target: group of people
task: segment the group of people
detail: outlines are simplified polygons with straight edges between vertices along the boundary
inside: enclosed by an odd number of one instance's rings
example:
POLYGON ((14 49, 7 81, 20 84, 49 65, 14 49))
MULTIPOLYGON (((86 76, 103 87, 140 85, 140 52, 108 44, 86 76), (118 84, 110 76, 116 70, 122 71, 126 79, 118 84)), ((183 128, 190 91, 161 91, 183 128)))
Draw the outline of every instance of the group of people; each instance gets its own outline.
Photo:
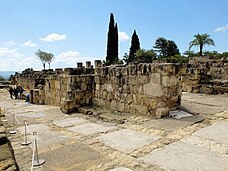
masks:
MULTIPOLYGON (((25 90, 21 87, 23 86, 19 86, 13 87, 10 86, 6 89, 8 89, 10 96, 11 99, 24 99, 23 97, 23 93, 25 90)), ((30 94, 29 92, 26 96, 26 102, 29 102, 30 94)))

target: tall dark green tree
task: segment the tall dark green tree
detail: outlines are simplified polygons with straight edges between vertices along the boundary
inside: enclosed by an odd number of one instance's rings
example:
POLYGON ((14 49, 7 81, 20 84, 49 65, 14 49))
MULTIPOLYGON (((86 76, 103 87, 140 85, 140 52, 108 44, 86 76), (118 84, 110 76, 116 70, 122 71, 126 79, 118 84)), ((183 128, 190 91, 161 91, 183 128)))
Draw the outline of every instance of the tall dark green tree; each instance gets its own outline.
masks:
POLYGON ((106 61, 106 65, 108 65, 112 64, 116 61, 118 61, 118 28, 116 23, 115 25, 114 16, 111 12, 110 17, 109 28, 108 32, 107 45, 107 50, 106 61))
POLYGON ((135 29, 132 35, 131 44, 131 45, 129 53, 128 63, 134 61, 136 58, 135 54, 138 49, 140 49, 140 44, 138 36, 136 33, 135 29))
POLYGON ((114 56, 113 54, 114 58, 114 59, 112 63, 117 63, 118 61, 118 26, 116 22, 114 29, 114 56))

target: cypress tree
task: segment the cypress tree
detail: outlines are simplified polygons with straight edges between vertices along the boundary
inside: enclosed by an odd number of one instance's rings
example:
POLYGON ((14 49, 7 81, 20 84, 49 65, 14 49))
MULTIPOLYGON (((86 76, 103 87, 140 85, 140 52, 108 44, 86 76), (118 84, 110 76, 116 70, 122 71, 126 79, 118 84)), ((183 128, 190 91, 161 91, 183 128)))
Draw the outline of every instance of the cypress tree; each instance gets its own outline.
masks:
POLYGON ((140 49, 140 44, 138 36, 136 33, 136 31, 134 30, 131 41, 131 45, 130 49, 129 54, 128 62, 131 62, 135 60, 135 54, 138 49, 140 49))
POLYGON ((118 27, 116 22, 114 29, 114 47, 115 45, 113 52, 114 50, 113 58, 113 62, 111 63, 115 62, 114 63, 118 62, 118 27))
POLYGON ((115 24, 114 20, 114 16, 111 12, 110 17, 109 27, 108 34, 107 47, 106 64, 107 65, 113 64, 114 62, 118 60, 118 29, 117 24, 115 24))

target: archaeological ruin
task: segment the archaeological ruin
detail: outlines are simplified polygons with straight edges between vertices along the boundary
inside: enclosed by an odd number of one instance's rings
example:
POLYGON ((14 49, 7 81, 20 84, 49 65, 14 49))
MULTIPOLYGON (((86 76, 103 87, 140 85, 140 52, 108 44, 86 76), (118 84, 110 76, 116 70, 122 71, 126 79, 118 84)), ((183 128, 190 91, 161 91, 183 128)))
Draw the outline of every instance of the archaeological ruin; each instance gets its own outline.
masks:
POLYGON ((14 83, 23 87, 31 92, 31 102, 37 104, 44 104, 56 106, 60 106, 60 108, 65 114, 75 110, 80 106, 95 105, 108 108, 117 111, 139 115, 146 115, 156 118, 160 118, 167 115, 170 110, 175 110, 180 104, 182 91, 197 93, 206 93, 211 94, 228 93, 228 60, 218 60, 206 58, 192 58, 188 64, 175 64, 161 63, 139 64, 134 64, 126 66, 121 65, 103 66, 100 60, 96 60, 94 69, 90 62, 86 62, 86 68, 80 63, 77 64, 77 68, 70 68, 50 70, 35 71, 27 69, 20 74, 16 74, 14 78, 14 83))

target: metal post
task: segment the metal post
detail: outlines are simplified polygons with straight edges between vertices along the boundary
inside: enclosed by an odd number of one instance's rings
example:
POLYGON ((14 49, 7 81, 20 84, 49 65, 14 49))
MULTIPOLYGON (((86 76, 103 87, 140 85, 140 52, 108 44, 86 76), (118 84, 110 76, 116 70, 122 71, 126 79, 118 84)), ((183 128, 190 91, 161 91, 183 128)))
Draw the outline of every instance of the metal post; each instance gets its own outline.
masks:
POLYGON ((36 155, 36 159, 34 159, 34 161, 33 161, 33 166, 39 166, 45 163, 45 160, 44 159, 39 159, 39 156, 38 156, 38 148, 37 148, 37 142, 36 142, 36 132, 33 133, 35 140, 34 140, 34 143, 35 143, 35 149, 34 150, 36 150, 36 154, 34 157, 35 158, 36 155))
POLYGON ((11 131, 8 133, 12 134, 16 134, 17 131, 15 129, 15 113, 13 116, 13 127, 11 131))
POLYGON ((21 143, 21 145, 28 145, 32 143, 31 141, 27 141, 27 122, 28 121, 24 120, 25 129, 24 132, 25 130, 24 135, 24 142, 21 143))

